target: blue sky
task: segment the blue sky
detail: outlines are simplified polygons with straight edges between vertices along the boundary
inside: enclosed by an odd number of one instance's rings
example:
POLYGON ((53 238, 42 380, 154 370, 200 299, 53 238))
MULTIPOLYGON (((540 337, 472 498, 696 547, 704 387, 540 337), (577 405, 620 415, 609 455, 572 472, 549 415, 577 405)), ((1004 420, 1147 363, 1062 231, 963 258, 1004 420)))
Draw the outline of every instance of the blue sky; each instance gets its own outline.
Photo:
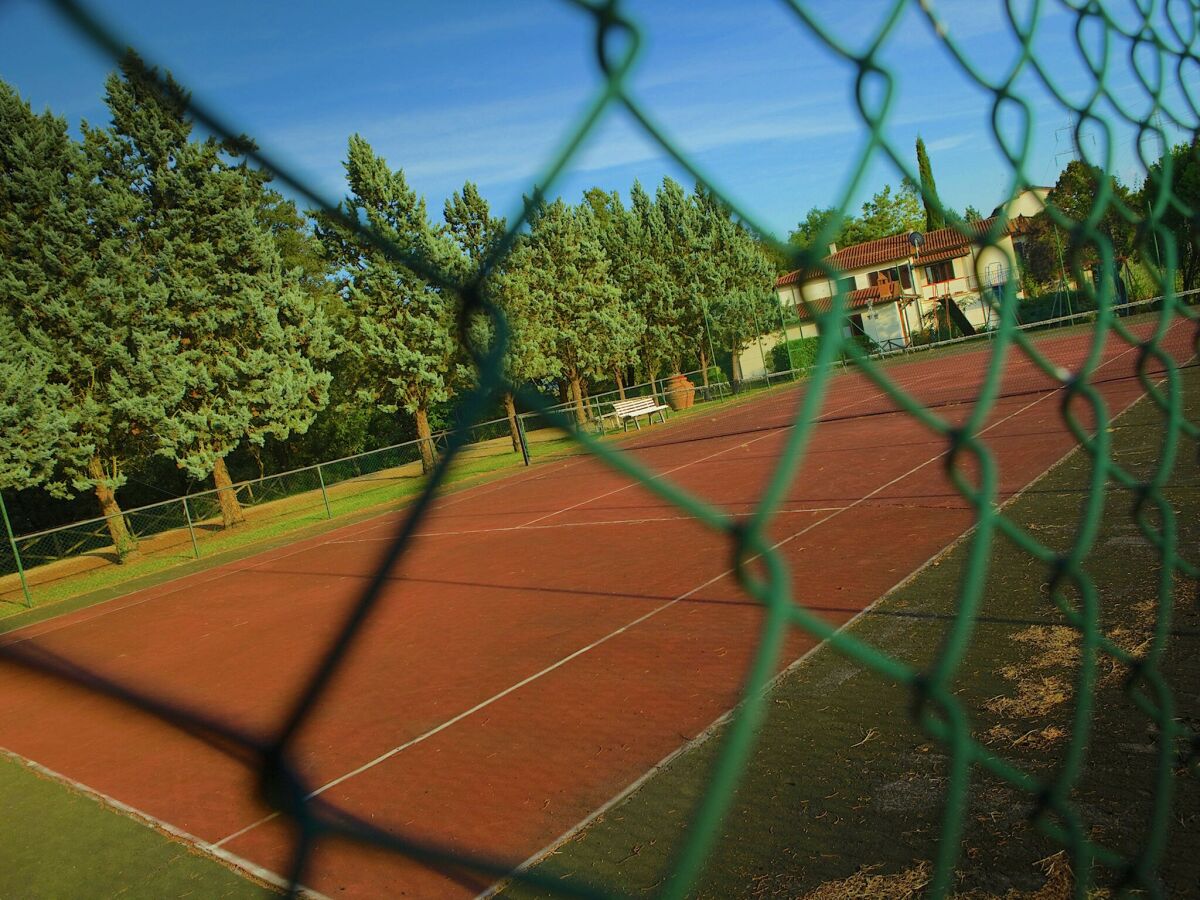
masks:
MULTIPOLYGON (((549 0, 417 3, 214 0, 202 4, 126 0, 89 6, 131 43, 333 200, 345 193, 341 162, 350 133, 360 132, 428 198, 431 214, 467 179, 474 180, 499 212, 512 213, 601 87, 592 18, 571 4, 549 0)), ((832 204, 844 194, 867 140, 867 130, 854 102, 856 69, 832 53, 783 2, 658 1, 625 3, 626 11, 643 26, 644 48, 630 84, 632 92, 668 134, 757 221, 784 237, 810 206, 832 204)), ((908 3, 878 59, 896 75, 894 102, 883 133, 908 166, 917 134, 926 139, 943 201, 960 209, 968 203, 989 212, 1009 190, 1010 174, 992 131, 992 95, 966 77, 915 2, 908 3)), ((47 106, 70 121, 106 122, 102 81, 112 65, 43 2, 0 0, 0 74, 39 110, 47 106)), ((613 109, 592 134, 555 188, 572 201, 593 184, 626 194, 635 177, 654 185, 666 174, 690 184, 693 179, 619 109, 613 109)), ((946 30, 988 79, 1009 69, 1019 47, 1000 0, 927 0, 946 30)), ((1082 102, 1094 85, 1073 36, 1076 16, 1063 2, 1015 0, 1016 9, 1042 8, 1034 48, 1054 86, 1074 102, 1082 102)), ((1072 154, 1069 113, 1028 70, 1015 83, 1033 109, 1030 180, 1049 184, 1072 154)), ((894 0, 814 0, 803 4, 849 47, 864 48, 894 0)), ((1150 101, 1130 68, 1128 42, 1113 41, 1106 78, 1110 93, 1131 113, 1142 114, 1150 101)), ((1100 114, 1113 125, 1113 165, 1126 182, 1141 181, 1131 130, 1106 103, 1100 114)), ((876 153, 852 199, 855 204, 901 174, 892 162, 876 153)), ((1165 94, 1169 107, 1189 128, 1197 125, 1175 85, 1165 94)), ((1092 126, 1082 148, 1102 161, 1106 142, 1092 126)), ((1114 17, 1127 24, 1134 4, 1110 2, 1114 17)), ((1100 48, 1099 30, 1084 29, 1087 46, 1100 48)), ((1017 116, 1002 113, 1005 130, 1017 134, 1017 116)), ((1167 117, 1162 120, 1175 142, 1185 136, 1167 117)))

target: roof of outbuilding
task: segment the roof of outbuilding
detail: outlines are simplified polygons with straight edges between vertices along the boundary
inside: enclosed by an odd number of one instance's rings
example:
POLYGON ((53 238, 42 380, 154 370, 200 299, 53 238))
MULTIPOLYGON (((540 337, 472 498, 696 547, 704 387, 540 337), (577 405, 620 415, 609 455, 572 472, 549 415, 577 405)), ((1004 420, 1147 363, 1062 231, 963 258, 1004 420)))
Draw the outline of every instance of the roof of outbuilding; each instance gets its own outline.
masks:
MULTIPOLYGON (((879 286, 870 286, 865 288, 855 290, 847 294, 845 308, 851 310, 868 306, 881 297, 881 292, 879 286)), ((828 312, 832 305, 832 298, 828 297, 807 301, 796 306, 796 315, 803 320, 810 320, 817 314, 828 312)))

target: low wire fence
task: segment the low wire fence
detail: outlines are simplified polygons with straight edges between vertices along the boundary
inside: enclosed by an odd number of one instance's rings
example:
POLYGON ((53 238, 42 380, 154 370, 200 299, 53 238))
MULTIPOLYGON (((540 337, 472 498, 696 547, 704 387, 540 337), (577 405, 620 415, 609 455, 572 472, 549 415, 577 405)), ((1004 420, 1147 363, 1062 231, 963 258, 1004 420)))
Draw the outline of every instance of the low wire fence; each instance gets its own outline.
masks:
MULTIPOLYGON (((415 495, 422 485, 421 439, 236 483, 230 488, 247 523, 234 529, 225 527, 218 489, 210 489, 105 516, 16 536, 5 521, 6 540, 0 547, 0 612, 57 601, 121 584, 203 556, 214 556, 361 510, 371 509, 415 495), (132 552, 119 555, 113 530, 127 533, 132 552)), ((507 416, 469 426, 469 445, 458 454, 459 465, 483 472, 508 465, 521 448, 514 440, 507 416)), ((662 402, 678 403, 666 378, 584 397, 582 426, 600 433, 616 428, 610 404, 621 397, 655 396, 662 402)), ((569 437, 543 414, 523 413, 518 418, 528 449, 536 456, 569 437)), ((704 386, 697 371, 683 374, 697 382, 691 402, 721 400, 733 391, 727 380, 704 386)), ((446 447, 450 432, 441 430, 428 439, 436 452, 446 447)), ((568 413, 575 405, 564 402, 553 410, 568 413)))

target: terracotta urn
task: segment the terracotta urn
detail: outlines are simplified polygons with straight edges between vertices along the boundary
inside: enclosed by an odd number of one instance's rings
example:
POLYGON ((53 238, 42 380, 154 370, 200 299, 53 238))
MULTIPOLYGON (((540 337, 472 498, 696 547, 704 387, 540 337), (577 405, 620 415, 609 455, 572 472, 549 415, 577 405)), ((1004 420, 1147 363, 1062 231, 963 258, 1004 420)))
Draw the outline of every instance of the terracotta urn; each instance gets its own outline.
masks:
POLYGON ((695 385, 683 375, 678 373, 671 376, 666 382, 665 393, 666 402, 671 409, 675 411, 685 410, 693 407, 695 395, 695 385))

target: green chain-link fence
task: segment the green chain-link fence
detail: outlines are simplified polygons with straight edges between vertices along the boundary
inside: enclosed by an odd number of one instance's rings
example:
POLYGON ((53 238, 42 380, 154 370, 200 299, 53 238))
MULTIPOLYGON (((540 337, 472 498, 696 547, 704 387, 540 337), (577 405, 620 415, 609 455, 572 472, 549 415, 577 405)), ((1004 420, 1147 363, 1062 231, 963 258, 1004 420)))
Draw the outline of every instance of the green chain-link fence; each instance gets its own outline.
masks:
MULTIPOLYGON (((820 350, 784 450, 752 516, 735 521, 582 429, 571 437, 589 453, 725 537, 741 565, 740 586, 766 610, 767 627, 708 785, 661 892, 677 898, 692 890, 720 830, 764 713, 764 690, 774 672, 783 634, 794 627, 817 636, 873 672, 907 687, 914 721, 949 754, 947 793, 929 891, 941 897, 953 888, 973 770, 982 769, 1037 801, 1036 824, 1069 852, 1083 897, 1094 861, 1125 873, 1124 886, 1159 893, 1156 879, 1173 813, 1171 772, 1178 765, 1195 765, 1196 735, 1173 716, 1173 689, 1159 669, 1167 646, 1176 580, 1200 576, 1194 548, 1179 546, 1174 510, 1162 492, 1178 454, 1194 452, 1199 426, 1184 415, 1179 365, 1162 344, 1171 327, 1197 318, 1176 293, 1180 237, 1163 223, 1170 209, 1182 212, 1195 228, 1200 211, 1187 206, 1164 178, 1146 211, 1130 210, 1101 180, 1085 220, 1061 223, 1070 231, 1069 259, 1088 246, 1111 267, 1114 250, 1100 220, 1111 208, 1137 228, 1139 254, 1154 243, 1157 304, 1148 338, 1137 338, 1116 314, 1111 278, 1084 289, 1094 309, 1088 354, 1076 372, 1063 373, 1018 326, 1015 284, 1008 282, 995 314, 987 372, 964 422, 957 424, 921 403, 889 377, 887 366, 843 336, 844 292, 814 316, 822 328, 820 350), (918 671, 795 602, 789 577, 765 534, 808 447, 840 358, 848 358, 894 404, 943 439, 956 488, 974 509, 974 526, 954 617, 932 665, 918 671), (954 684, 980 610, 992 541, 1010 540, 1047 570, 1048 598, 1082 637, 1077 696, 1087 699, 1100 658, 1117 660, 1129 670, 1126 692, 1158 731, 1155 796, 1140 846, 1120 853, 1089 832, 1071 793, 1082 773, 1094 708, 1081 698, 1063 762, 1050 776, 1034 775, 1015 766, 973 737, 954 684), (1062 417, 1091 461, 1092 479, 1066 552, 1056 550, 999 512, 994 456, 981 432, 997 401, 1005 364, 1019 357, 1063 385, 1062 417), (1096 589, 1083 563, 1093 547, 1106 496, 1113 490, 1128 492, 1134 522, 1159 555, 1153 639, 1137 658, 1107 638, 1099 626, 1096 589), (1137 350, 1143 387, 1162 418, 1162 440, 1151 476, 1139 478, 1111 458, 1111 415, 1092 380, 1104 343, 1115 337, 1137 350), (1079 411, 1085 408, 1095 420, 1089 429, 1079 411)), ((839 206, 845 212, 870 165, 881 159, 918 181, 905 156, 888 139, 896 83, 882 61, 902 15, 912 8, 995 112, 996 145, 1007 160, 1014 190, 1030 184, 1032 107, 1019 86, 1023 77, 1038 80, 1060 109, 1113 138, 1110 119, 1166 144, 1161 119, 1193 135, 1200 117, 1194 96, 1200 4, 1138 0, 1120 5, 1093 1, 1008 3, 1004 8, 1020 50, 990 77, 940 22, 934 0, 894 0, 872 21, 861 21, 856 50, 826 26, 809 3, 792 0, 796 26, 841 58, 858 76, 857 106, 866 144, 848 166, 848 186, 839 206), (1078 19, 1079 48, 1093 87, 1079 103, 1060 90, 1034 49, 1041 19, 1049 7, 1078 19), (1132 114, 1105 77, 1117 52, 1128 52, 1146 106, 1132 114)), ((254 746, 267 794, 298 826, 292 877, 301 877, 316 838, 339 836, 430 861, 502 876, 507 867, 414 842, 330 815, 308 801, 299 775, 286 764, 294 740, 341 667, 383 586, 383 576, 404 556, 450 466, 471 438, 467 428, 446 434, 440 461, 379 563, 379 569, 268 747, 254 746)), ((550 191, 608 112, 621 106, 669 156, 722 198, 739 218, 760 234, 766 233, 670 135, 630 89, 630 77, 642 53, 643 33, 621 3, 577 0, 574 5, 593 20, 601 85, 562 148, 537 180, 535 202, 550 191)), ((457 400, 457 421, 475 422, 504 387, 501 363, 507 330, 474 281, 463 285, 428 261, 368 233, 363 236, 431 282, 461 295, 467 311, 491 316, 499 341, 477 357, 478 387, 457 400)), ((94 44, 117 60, 126 42, 80 5, 64 0, 55 4, 94 44)), ((334 206, 265 151, 251 155, 293 191, 336 219, 334 206)), ((130 698, 165 719, 239 743, 242 737, 141 697, 130 698)), ((824 259, 824 240, 810 248, 780 247, 796 266, 839 278, 824 259)), ((518 391, 521 402, 545 421, 569 428, 569 421, 532 391, 518 391)), ((209 130, 229 137, 240 133, 216 111, 195 103, 191 113, 209 130)), ((517 218, 483 270, 504 256, 525 220, 517 218)), ((103 537, 86 528, 55 538, 82 547, 103 537)), ((268 502, 295 492, 282 482, 254 488, 268 502)), ((340 479, 356 477, 358 463, 346 461, 322 469, 340 479)), ((158 522, 132 529, 180 528, 178 504, 158 522)), ((1005 224, 999 220, 982 242, 997 247, 1005 224)), ((214 516, 213 508, 194 509, 197 522, 214 516)), ((406 462, 399 457, 380 462, 381 469, 406 462)))

